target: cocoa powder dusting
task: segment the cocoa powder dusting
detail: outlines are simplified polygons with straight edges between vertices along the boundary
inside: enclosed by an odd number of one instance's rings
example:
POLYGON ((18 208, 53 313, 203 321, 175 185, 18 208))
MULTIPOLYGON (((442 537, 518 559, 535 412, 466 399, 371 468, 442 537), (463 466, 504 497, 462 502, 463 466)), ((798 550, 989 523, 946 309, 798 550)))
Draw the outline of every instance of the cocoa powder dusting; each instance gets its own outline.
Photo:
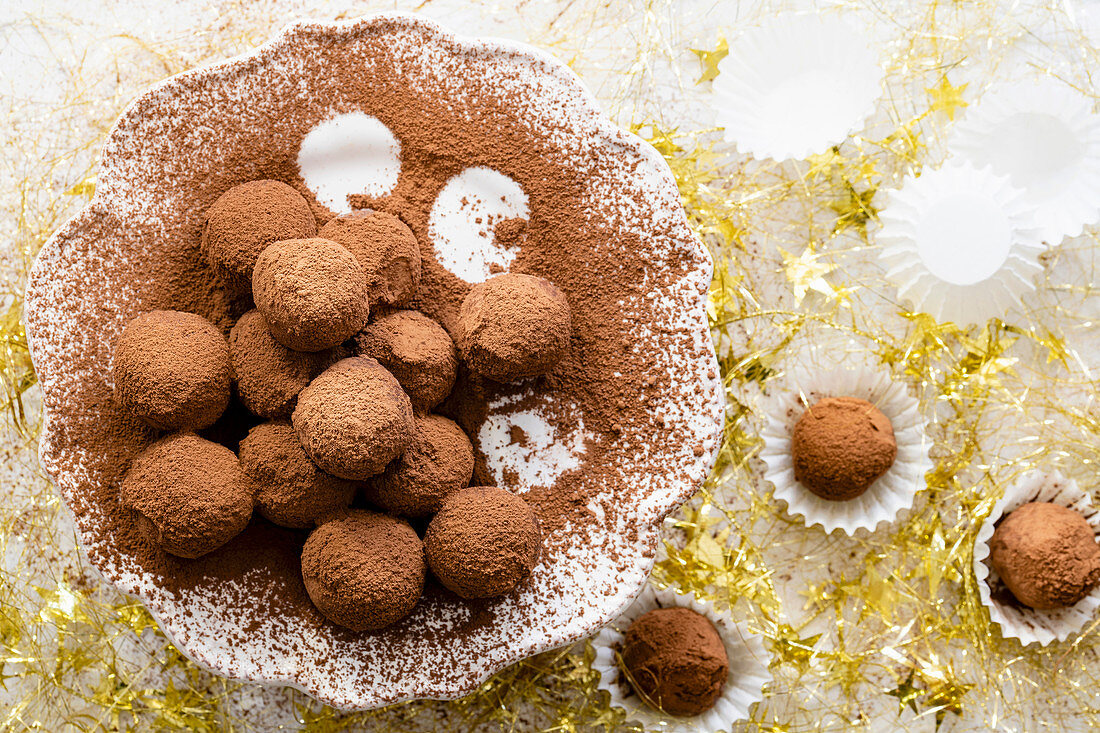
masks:
POLYGON ((509 592, 527 577, 539 558, 541 537, 537 517, 523 499, 497 487, 471 487, 453 492, 444 499, 438 512, 429 523, 424 540, 427 559, 433 573, 443 585, 463 598, 490 598, 509 592))
POLYGON ((417 311, 399 310, 379 316, 354 337, 358 353, 375 359, 394 375, 409 396, 414 408, 419 411, 427 411, 437 406, 450 392, 455 382, 458 360, 455 348, 450 336, 439 324, 417 311))
POLYGON ((691 609, 683 607, 670 607, 651 610, 634 621, 626 631, 621 654, 629 684, 650 704, 673 715, 695 716, 711 708, 720 696, 729 671, 729 660, 720 635, 709 619, 691 609))
POLYGON ((390 306, 404 305, 413 299, 421 281, 421 257, 419 245, 411 230, 397 217, 384 212, 367 210, 332 218, 320 231, 318 236, 337 242, 349 250, 359 261, 366 275, 370 302, 390 306))
POLYGON ((253 510, 253 487, 241 469, 237 458, 230 450, 190 433, 178 433, 158 440, 136 457, 121 484, 120 494, 122 505, 130 510, 137 529, 145 538, 168 553, 185 558, 197 558, 223 545, 243 530, 248 523, 253 510))
POLYGON ((360 510, 353 510, 344 516, 326 522, 311 533, 302 550, 301 569, 306 590, 321 613, 332 622, 355 631, 382 629, 398 621, 410 613, 420 599, 426 572, 423 543, 408 523, 386 515, 360 510))
POLYGON ((841 501, 852 499, 861 495, 891 467, 897 455, 897 446, 890 420, 874 405, 864 400, 851 397, 828 397, 809 407, 794 427, 791 444, 795 478, 816 495, 828 500, 841 501))
POLYGON ((1032 502, 1015 509, 999 522, 989 543, 990 551, 989 562, 1018 602, 1035 609, 1050 610, 1074 605, 1100 583, 1100 550, 1093 529, 1081 514, 1067 507, 1045 502, 1032 502))
POLYGON ((467 486, 473 475, 474 453, 469 439, 456 423, 439 415, 416 416, 412 440, 403 454, 388 465, 383 473, 368 481, 365 494, 368 500, 390 512, 410 517, 423 517, 437 512, 444 499, 453 491, 467 486))

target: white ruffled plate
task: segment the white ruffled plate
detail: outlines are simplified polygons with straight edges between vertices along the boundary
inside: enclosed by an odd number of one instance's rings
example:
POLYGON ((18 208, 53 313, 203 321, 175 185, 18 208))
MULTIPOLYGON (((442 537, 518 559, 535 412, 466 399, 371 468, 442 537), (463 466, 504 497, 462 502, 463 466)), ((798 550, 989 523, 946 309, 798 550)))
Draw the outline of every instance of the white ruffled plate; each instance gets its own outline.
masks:
POLYGON ((771 681, 768 665, 769 659, 762 637, 747 630, 744 625, 733 622, 728 614, 718 612, 710 602, 699 600, 693 595, 679 593, 671 589, 656 589, 650 585, 620 617, 603 629, 592 641, 596 654, 592 667, 600 673, 599 688, 609 692, 612 706, 626 710, 627 720, 642 724, 646 730, 658 730, 673 733, 711 733, 728 730, 736 722, 749 719, 751 706, 764 698, 763 686, 771 681), (625 632, 632 622, 650 610, 673 606, 689 608, 705 616, 714 623, 723 641, 729 661, 729 672, 721 695, 711 709, 695 717, 672 716, 652 707, 633 691, 624 679, 618 662, 625 632))
MULTIPOLYGON (((521 658, 587 637, 620 613, 642 589, 654 562, 662 518, 697 491, 713 465, 721 436, 723 395, 705 312, 712 267, 708 253, 688 225, 674 178, 657 150, 613 125, 572 71, 559 61, 522 43, 458 36, 417 15, 385 14, 336 23, 296 23, 245 55, 170 78, 137 97, 107 137, 94 199, 45 244, 32 270, 26 301, 27 333, 45 407, 40 459, 74 516, 78 539, 107 581, 140 598, 185 655, 227 677, 297 686, 323 702, 349 709, 373 708, 412 698, 454 698, 470 693, 490 675, 521 658), (669 370, 672 388, 632 387, 665 421, 624 427, 620 438, 603 442, 601 451, 573 456, 572 475, 591 515, 545 537, 543 558, 524 587, 478 610, 448 595, 428 596, 405 621, 373 634, 352 634, 323 621, 307 602, 293 542, 252 542, 275 528, 257 521, 227 549, 241 565, 230 577, 218 576, 214 558, 189 561, 196 578, 208 562, 213 580, 177 589, 145 560, 119 516, 112 461, 139 452, 152 436, 119 410, 111 399, 111 343, 134 313, 167 305, 149 284, 174 279, 210 287, 192 289, 197 307, 228 310, 223 294, 196 274, 200 226, 206 206, 238 178, 254 175, 269 161, 298 160, 302 195, 341 208, 350 193, 379 195, 392 185, 404 141, 368 118, 382 113, 388 97, 361 93, 363 80, 379 69, 398 69, 410 94, 456 99, 501 110, 500 132, 522 128, 543 137, 538 156, 559 166, 580 150, 598 175, 585 175, 588 222, 608 235, 599 252, 612 258, 624 231, 634 233, 638 259, 652 264, 637 302, 616 302, 623 318, 603 325, 631 340, 637 368, 669 370), (619 469, 627 488, 611 492, 593 465, 619 469), (358 76, 343 80, 323 61, 329 53, 345 60, 358 76), (177 163, 166 167, 160 158, 168 148, 177 163), (659 264, 682 263, 668 273, 659 264)), ((450 253, 479 234, 469 230, 424 248, 450 253)), ((473 181, 488 202, 500 191, 474 167, 473 181)), ((450 226, 484 223, 480 215, 445 217, 450 226)), ((540 443, 529 457, 553 464, 540 443)), ((547 470, 539 481, 554 487, 559 476, 547 470)), ((540 396, 558 399, 560 394, 539 385, 540 396)), ((607 378, 622 365, 607 364, 607 378)))
POLYGON ((900 188, 890 192, 880 214, 882 226, 877 238, 887 278, 897 286, 901 299, 912 303, 915 310, 929 313, 941 321, 952 321, 959 325, 983 324, 993 317, 1005 318, 1007 313, 1018 304, 1022 295, 1035 289, 1033 279, 1041 268, 1038 258, 1043 249, 1027 196, 1010 184, 1009 180, 986 169, 977 169, 967 163, 953 163, 939 169, 925 170, 920 177, 907 177, 900 188))
POLYGON ((948 144, 951 155, 979 167, 989 167, 999 175, 1007 176, 1014 186, 1024 191, 1043 240, 1054 246, 1064 238, 1080 235, 1085 226, 1100 221, 1100 115, 1093 112, 1091 99, 1066 84, 1049 77, 1002 85, 987 91, 978 102, 967 109, 963 118, 955 127, 948 144))
POLYGON ((912 506, 916 493, 925 488, 925 475, 932 467, 928 454, 930 446, 917 400, 909 394, 904 385, 893 380, 890 375, 867 367, 814 370, 796 367, 777 390, 766 408, 767 423, 762 432, 764 444, 759 457, 766 463, 764 478, 773 485, 775 498, 785 503, 791 516, 801 516, 807 526, 820 525, 828 534, 839 530, 851 536, 859 530, 874 531, 879 525, 893 522, 898 514, 912 506), (817 496, 796 480, 791 452, 791 436, 795 425, 809 406, 825 397, 854 396, 872 403, 890 419, 897 444, 897 455, 893 465, 860 496, 846 501, 830 501, 817 496))
POLYGON ((1009 593, 996 573, 987 562, 990 552, 989 543, 1001 518, 1023 505, 1032 502, 1045 502, 1057 504, 1078 511, 1092 527, 1096 536, 1100 539, 1100 513, 1092 504, 1088 495, 1079 488, 1075 481, 1065 478, 1059 473, 1031 472, 1007 489, 979 530, 973 553, 973 566, 982 603, 989 609, 991 620, 999 626, 1004 637, 1018 639, 1023 645, 1036 644, 1046 646, 1055 640, 1064 641, 1079 631, 1092 621, 1100 604, 1100 585, 1074 605, 1063 609, 1045 610, 1033 609, 1018 603, 1004 603, 994 597, 994 590, 1009 593))
POLYGON ((882 90, 883 72, 865 37, 835 15, 805 15, 785 14, 768 19, 762 25, 748 30, 731 42, 728 56, 721 63, 712 88, 717 125, 724 128, 725 138, 743 152, 758 158, 771 158, 778 161, 805 158, 842 141, 871 115, 882 90))

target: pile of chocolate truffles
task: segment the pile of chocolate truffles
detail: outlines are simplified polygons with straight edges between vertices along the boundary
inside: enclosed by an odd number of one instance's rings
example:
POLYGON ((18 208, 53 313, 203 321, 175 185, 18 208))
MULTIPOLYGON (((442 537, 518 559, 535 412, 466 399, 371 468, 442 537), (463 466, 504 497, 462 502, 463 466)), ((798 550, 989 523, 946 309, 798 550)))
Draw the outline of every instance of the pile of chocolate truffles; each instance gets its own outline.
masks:
POLYGON ((421 249, 413 232, 396 216, 368 209, 334 218, 319 230, 306 199, 286 184, 265 179, 239 185, 224 193, 207 212, 201 240, 202 255, 227 289, 252 298, 256 307, 239 318, 227 336, 199 314, 160 310, 132 319, 115 345, 114 391, 121 408, 166 434, 135 457, 120 486, 121 500, 142 536, 172 555, 194 559, 221 547, 247 526, 255 508, 267 522, 308 531, 301 558, 303 581, 312 602, 330 621, 357 631, 381 629, 407 616, 419 602, 428 570, 447 588, 466 599, 495 597, 509 592, 528 576, 540 556, 540 525, 525 500, 499 487, 470 486, 474 468, 474 448, 458 423, 432 412, 453 390, 460 357, 471 373, 499 382, 547 373, 569 349, 571 316, 566 297, 546 279, 522 274, 503 273, 473 287, 462 304, 454 339, 440 324, 411 307, 421 280, 421 249), (241 405, 261 421, 240 441, 238 452, 197 435, 225 413, 234 392, 241 405), (407 520, 425 520, 423 539, 407 520))

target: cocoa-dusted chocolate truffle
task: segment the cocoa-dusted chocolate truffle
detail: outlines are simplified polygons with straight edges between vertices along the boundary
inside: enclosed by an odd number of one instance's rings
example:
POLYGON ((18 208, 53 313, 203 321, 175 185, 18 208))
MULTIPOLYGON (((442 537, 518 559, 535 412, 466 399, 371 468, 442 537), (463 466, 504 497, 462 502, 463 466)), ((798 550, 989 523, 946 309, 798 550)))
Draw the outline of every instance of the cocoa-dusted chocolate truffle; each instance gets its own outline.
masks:
POLYGON ((241 468, 254 482, 257 507, 261 514, 270 521, 289 528, 308 528, 313 526, 319 519, 349 506, 358 487, 358 483, 338 478, 318 469, 301 446, 291 424, 286 421, 273 421, 253 427, 240 443, 239 454, 241 468))
POLYGON ((1044 502, 1032 502, 1017 508, 1000 521, 989 543, 991 565, 1017 600, 1029 607, 1042 610, 1057 609, 1074 605, 1100 583, 1100 549, 1092 528, 1081 514, 1067 507, 1044 502))
POLYGON ((392 513, 412 517, 423 517, 438 511, 443 500, 452 492, 466 486, 471 480, 474 467, 474 453, 469 439, 457 423, 438 415, 417 416, 412 440, 404 454, 389 464, 383 473, 369 481, 366 494, 369 500, 392 513))
POLYGON ((369 511, 352 510, 345 517, 326 522, 311 533, 303 548, 301 562, 303 580, 308 594, 319 611, 332 622, 356 631, 377 630, 393 624, 408 615, 418 602, 423 588, 426 568, 422 542, 409 524, 402 520, 369 511))
POLYGON ((266 418, 289 417, 299 393, 315 377, 346 354, 346 350, 339 347, 318 352, 302 352, 287 348, 272 336, 265 320, 258 310, 251 310, 243 315, 231 329, 229 339, 230 352, 240 401, 253 414, 266 418))
POLYGON ((291 419, 303 448, 321 469, 342 478, 362 480, 381 472, 389 462, 403 453, 412 439, 414 423, 411 403, 397 380, 374 359, 360 356, 341 360, 324 372, 300 393, 291 419))
POLYGON ((201 249, 209 265, 233 288, 247 292, 252 286, 252 272, 258 257, 265 248, 276 241, 311 237, 316 234, 316 222, 307 202, 296 190, 281 182, 270 180, 258 180, 235 186, 220 196, 206 212, 201 235, 201 249))
POLYGON ((191 313, 157 310, 137 317, 128 324, 115 346, 114 361, 115 396, 122 407, 153 427, 164 430, 203 428, 213 424, 229 403, 232 371, 228 345, 220 330, 203 317, 191 313))
POLYGON ((363 210, 333 218, 320 230, 319 236, 335 241, 349 250, 359 261, 366 275, 370 302, 393 306, 405 305, 415 297, 421 278, 421 255, 415 235, 401 220, 392 214, 371 210, 363 210))
POLYGON ((537 519, 532 509, 523 499, 497 487, 470 487, 455 491, 444 499, 439 511, 429 524, 424 540, 429 566, 441 583, 461 597, 469 599, 495 597, 509 592, 530 574, 540 555, 541 535, 537 519))
POLYGON ((720 696, 729 671, 727 651, 717 630, 710 620, 692 609, 681 607, 652 609, 634 621, 626 631, 622 652, 622 662, 632 687, 650 704, 672 715, 687 716, 699 715, 712 707, 720 696))
POLYGON ((568 303, 563 293, 549 281, 531 275, 503 273, 473 287, 462 303, 459 314, 457 341, 467 366, 475 373, 496 381, 505 382, 547 373, 563 358, 569 346, 571 331, 571 317, 568 303))
POLYGON ((197 558, 220 547, 241 532, 249 522, 253 507, 252 485, 232 451, 191 433, 176 433, 158 440, 136 456, 121 483, 120 491, 122 504, 133 511, 138 531, 151 542, 170 554, 186 558, 197 558))
POLYGON ((257 307, 275 338, 285 346, 299 351, 316 352, 336 346, 351 337, 366 324, 369 313, 364 272, 355 257, 339 244, 320 238, 279 241, 269 246, 260 254, 253 272, 253 295, 257 307))
POLYGON ((394 375, 407 393, 417 411, 428 411, 444 400, 450 392, 455 382, 458 361, 454 344, 445 329, 429 317, 413 310, 399 310, 380 316, 364 328, 355 338, 359 353, 374 358, 394 375))
POLYGON ((825 499, 835 501, 849 500, 861 495, 892 466, 898 452, 891 421, 870 402, 852 397, 829 397, 821 400, 806 410, 794 427, 791 444, 795 478, 813 493, 825 499))

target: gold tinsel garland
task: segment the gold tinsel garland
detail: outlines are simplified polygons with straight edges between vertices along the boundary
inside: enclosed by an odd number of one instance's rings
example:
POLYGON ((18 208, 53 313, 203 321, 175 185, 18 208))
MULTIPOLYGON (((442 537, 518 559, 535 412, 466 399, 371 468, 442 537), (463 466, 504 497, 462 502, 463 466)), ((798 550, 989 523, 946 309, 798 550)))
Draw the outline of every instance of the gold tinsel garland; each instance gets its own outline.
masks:
MULTIPOLYGON (((1059 37, 1080 77, 1068 80, 1093 97, 1088 70, 1098 55, 1076 33, 1063 3, 919 2, 897 18, 873 3, 835 3, 883 25, 897 24, 886 65, 891 94, 873 131, 802 162, 749 164, 732 154, 712 128, 686 129, 646 111, 644 79, 663 62, 681 65, 683 93, 693 94, 720 73, 727 42, 701 28, 684 33, 678 3, 650 0, 631 19, 634 57, 601 93, 664 155, 676 176, 693 225, 716 256, 710 315, 729 404, 719 462, 705 489, 667 522, 667 540, 653 580, 706 595, 767 637, 774 681, 750 728, 773 731, 920 729, 968 722, 980 731, 1020 723, 1068 730, 1094 726, 1100 689, 1096 623, 1071 642, 1036 650, 1000 638, 980 603, 971 570, 973 537, 1005 485, 1032 467, 1060 468, 1094 490, 1100 431, 1096 379, 1078 350, 1094 328, 1084 304, 1095 297, 1097 243, 1092 232, 1050 253, 1027 319, 961 330, 891 305, 892 294, 847 276, 873 249, 877 192, 941 157, 943 132, 1023 39, 1059 37), (819 341, 870 353, 919 397, 935 443, 928 487, 904 521, 864 539, 829 537, 789 519, 758 482, 759 404, 795 352, 819 341), (1026 440, 1008 446, 998 435, 1005 423, 1026 440), (965 81, 955 72, 968 66, 981 72, 965 81), (778 235, 784 244, 771 251, 763 242, 778 235), (690 38, 695 47, 673 47, 672 39, 690 38), (799 568, 822 569, 804 580, 799 568)), ((95 151, 127 97, 107 67, 85 68, 79 54, 61 63, 69 93, 57 109, 42 111, 9 100, 8 115, 25 120, 4 133, 6 156, 17 157, 11 232, 0 259, 0 360, 4 422, 0 428, 6 501, 0 508, 0 544, 6 559, 0 578, 0 681, 7 690, 3 729, 246 729, 260 726, 239 700, 250 693, 312 730, 458 730, 485 729, 566 731, 621 728, 622 717, 597 690, 587 645, 535 656, 490 679, 476 694, 452 703, 415 702, 365 714, 341 714, 290 690, 263 690, 201 671, 171 647, 141 606, 103 586, 74 547, 70 523, 34 460, 38 410, 20 307, 26 275, 38 247, 94 192, 95 151), (63 131, 47 137, 46 122, 63 131)), ((115 53, 148 76, 128 92, 191 66, 239 52, 271 35, 270 9, 258 4, 220 10, 223 23, 182 50, 121 34, 107 39, 115 53)), ((532 32, 532 40, 556 51, 586 76, 585 48, 594 29, 623 24, 604 3, 565 3, 560 18, 532 32)), ((765 2, 745 11, 733 1, 727 14, 731 26, 791 5, 765 2)))

